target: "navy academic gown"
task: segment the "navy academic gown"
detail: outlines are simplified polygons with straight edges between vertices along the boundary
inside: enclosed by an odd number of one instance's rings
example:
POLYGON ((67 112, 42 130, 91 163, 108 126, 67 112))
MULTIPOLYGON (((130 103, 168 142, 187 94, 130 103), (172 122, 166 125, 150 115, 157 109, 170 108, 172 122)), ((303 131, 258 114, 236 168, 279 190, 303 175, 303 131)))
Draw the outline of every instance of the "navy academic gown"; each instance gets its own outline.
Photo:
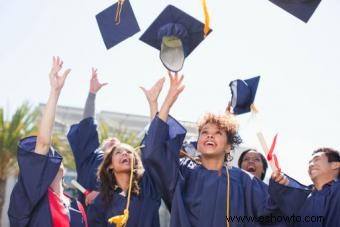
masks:
MULTIPOLYGON (((97 130, 97 126, 93 117, 88 118, 84 119, 77 124, 72 125, 67 135, 68 140, 75 158, 76 167, 77 173, 77 181, 86 189, 90 191, 99 191, 99 183, 96 176, 97 170, 104 158, 104 153, 99 147, 99 139, 97 130)), ((85 196, 80 192, 78 198, 82 203, 85 207, 85 196)))
MULTIPOLYGON (((140 195, 137 195, 131 192, 131 198, 129 210, 129 218, 126 227, 160 227, 159 214, 159 209, 161 202, 161 198, 159 194, 156 189, 152 180, 146 171, 144 174, 139 185, 140 185, 140 195)), ((89 206, 87 211, 88 215, 89 227, 111 227, 116 225, 108 223, 108 219, 114 216, 118 215, 122 215, 127 203, 127 197, 121 195, 118 188, 114 193, 111 204, 106 209, 102 200, 101 194, 98 195, 94 203, 89 206)))
MULTIPOLYGON (((48 188, 55 177, 60 167, 63 158, 56 152, 50 149, 48 155, 41 155, 34 152, 36 141, 36 137, 28 137, 21 140, 18 145, 18 152, 17 156, 19 168, 20 170, 17 182, 11 194, 10 203, 8 213, 11 227, 57 227, 52 225, 52 220, 48 197, 48 188)), ((71 208, 69 209, 70 227, 85 227, 85 223, 80 210, 75 200, 71 200, 71 208)))
MULTIPOLYGON (((170 227, 226 227, 226 214, 227 186, 229 182, 227 182, 226 170, 224 167, 220 175, 217 171, 207 170, 204 166, 195 164, 190 161, 180 161, 178 153, 185 137, 186 130, 174 119, 170 117, 167 123, 164 122, 156 116, 151 123, 150 127, 143 141, 145 146, 142 150, 142 158, 145 170, 149 171, 154 181, 165 201, 171 201, 171 214, 170 227)), ((264 183, 255 177, 251 178, 246 172, 234 167, 229 167, 230 181, 230 216, 243 218, 243 220, 235 220, 230 222, 231 227, 252 226, 260 226, 254 221, 245 218, 256 218, 273 214, 278 209, 273 202, 269 199, 267 187, 264 183)))
POLYGON ((300 227, 335 227, 340 226, 340 181, 338 180, 325 185, 320 191, 312 190, 308 187, 301 184, 288 176, 290 182, 288 186, 281 185, 271 180, 269 188, 271 196, 276 202, 284 214, 291 216, 294 215, 296 218, 292 226, 300 227), (322 218, 317 219, 318 215, 322 218))

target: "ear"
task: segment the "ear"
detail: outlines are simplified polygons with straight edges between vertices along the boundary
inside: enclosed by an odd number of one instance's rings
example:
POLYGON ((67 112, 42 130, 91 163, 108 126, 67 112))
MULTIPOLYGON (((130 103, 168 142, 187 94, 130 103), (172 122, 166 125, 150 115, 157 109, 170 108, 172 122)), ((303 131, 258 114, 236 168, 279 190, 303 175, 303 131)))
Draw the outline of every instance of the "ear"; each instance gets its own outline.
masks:
POLYGON ((331 165, 331 169, 335 170, 340 168, 340 162, 332 162, 331 165))
POLYGON ((228 153, 232 152, 231 151, 231 145, 230 144, 226 144, 225 148, 225 152, 228 153))
POLYGON ((110 169, 112 172, 113 168, 112 162, 107 168, 108 172, 110 169))

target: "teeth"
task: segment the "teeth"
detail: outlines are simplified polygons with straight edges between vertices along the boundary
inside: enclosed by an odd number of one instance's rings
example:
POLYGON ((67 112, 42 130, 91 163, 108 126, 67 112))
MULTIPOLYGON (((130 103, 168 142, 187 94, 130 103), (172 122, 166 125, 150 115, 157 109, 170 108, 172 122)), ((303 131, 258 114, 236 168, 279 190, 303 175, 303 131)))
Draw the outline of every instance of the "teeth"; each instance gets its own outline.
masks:
POLYGON ((255 168, 251 168, 253 167, 249 168, 248 167, 248 172, 255 172, 255 168))

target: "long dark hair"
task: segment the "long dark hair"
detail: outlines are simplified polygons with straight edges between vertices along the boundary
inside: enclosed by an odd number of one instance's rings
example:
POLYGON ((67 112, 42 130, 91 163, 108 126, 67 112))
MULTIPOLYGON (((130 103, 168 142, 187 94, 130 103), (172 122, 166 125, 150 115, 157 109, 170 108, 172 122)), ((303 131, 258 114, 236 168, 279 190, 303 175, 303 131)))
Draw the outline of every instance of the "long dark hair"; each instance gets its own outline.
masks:
POLYGON ((108 207, 112 200, 113 195, 118 186, 116 180, 113 170, 110 167, 112 162, 112 158, 113 154, 116 149, 123 149, 132 152, 134 159, 134 164, 132 189, 132 193, 139 195, 140 192, 139 183, 142 177, 144 171, 141 160, 139 155, 134 148, 127 144, 121 143, 113 147, 111 151, 107 154, 98 169, 97 176, 98 179, 101 184, 100 191, 105 207, 108 207))

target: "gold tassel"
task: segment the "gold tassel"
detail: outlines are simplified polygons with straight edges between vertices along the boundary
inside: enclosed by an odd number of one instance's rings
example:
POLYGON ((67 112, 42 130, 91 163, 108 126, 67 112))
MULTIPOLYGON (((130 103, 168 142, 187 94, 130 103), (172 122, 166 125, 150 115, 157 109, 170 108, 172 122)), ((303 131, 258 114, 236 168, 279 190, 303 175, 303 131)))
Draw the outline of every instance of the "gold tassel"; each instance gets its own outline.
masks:
POLYGON ((230 177, 228 167, 226 164, 225 169, 226 167, 227 183, 227 196, 226 207, 227 205, 226 209, 226 213, 227 217, 228 217, 226 221, 227 221, 227 227, 230 227, 230 222, 228 221, 230 216, 230 210, 229 212, 230 208, 230 177))
POLYGON ((124 211, 123 215, 118 215, 113 217, 107 220, 111 224, 115 223, 116 227, 125 227, 129 217, 129 209, 130 201, 132 186, 133 173, 134 169, 133 170, 134 164, 134 159, 132 154, 131 159, 131 169, 129 185, 127 202, 126 209, 124 209, 124 211))
POLYGON ((205 20, 204 29, 204 39, 207 36, 210 30, 209 25, 210 27, 210 19, 207 7, 206 0, 202 0, 203 9, 204 13, 205 20))
POLYGON ((118 0, 117 5, 116 11, 115 20, 116 25, 120 24, 120 20, 122 8, 124 3, 124 0, 118 0))

